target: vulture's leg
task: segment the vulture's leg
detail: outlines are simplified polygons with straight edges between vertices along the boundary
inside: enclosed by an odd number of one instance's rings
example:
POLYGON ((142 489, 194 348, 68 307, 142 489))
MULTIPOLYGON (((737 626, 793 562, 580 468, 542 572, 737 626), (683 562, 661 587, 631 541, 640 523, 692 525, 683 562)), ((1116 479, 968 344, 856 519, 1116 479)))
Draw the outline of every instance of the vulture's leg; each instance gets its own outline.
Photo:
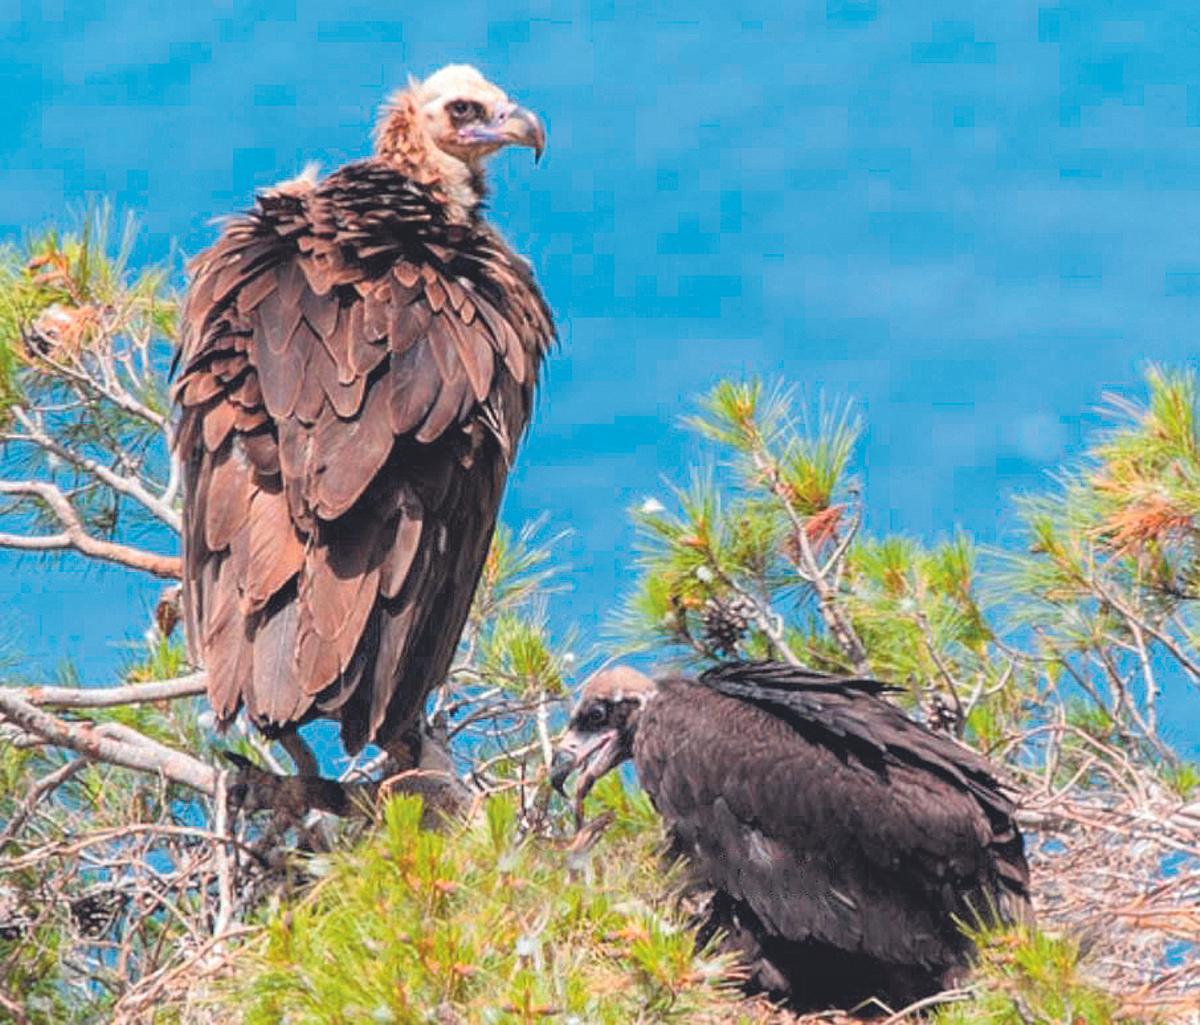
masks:
POLYGON ((471 792, 457 775, 444 729, 440 732, 421 721, 383 744, 388 760, 384 770, 383 792, 393 794, 410 794, 420 796, 425 804, 425 824, 434 824, 440 817, 465 814, 471 802, 471 792))
POLYGON ((280 737, 280 743, 293 762, 299 776, 320 777, 320 769, 315 755, 311 748, 301 735, 297 729, 286 733, 280 737))
POLYGON ((433 826, 445 816, 461 815, 469 809, 472 794, 455 773, 447 741, 422 724, 416 724, 384 745, 388 758, 382 783, 368 782, 345 783, 321 777, 314 753, 298 732, 293 730, 277 738, 296 766, 298 775, 282 776, 263 769, 241 756, 227 751, 226 756, 237 768, 229 787, 231 809, 248 814, 269 810, 273 815, 260 843, 270 847, 287 829, 296 828, 301 844, 308 842, 306 821, 313 810, 344 817, 355 815, 369 817, 381 792, 419 795, 426 805, 425 825, 433 826))

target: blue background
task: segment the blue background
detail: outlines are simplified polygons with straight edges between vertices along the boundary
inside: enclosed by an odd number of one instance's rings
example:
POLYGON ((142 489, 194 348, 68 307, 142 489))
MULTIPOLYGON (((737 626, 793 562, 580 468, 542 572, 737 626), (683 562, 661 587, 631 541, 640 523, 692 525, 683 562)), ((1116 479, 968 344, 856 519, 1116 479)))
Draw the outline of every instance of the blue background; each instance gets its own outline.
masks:
MULTIPOLYGON (((536 266, 564 334, 505 508, 510 523, 541 513, 574 532, 563 546, 574 590, 564 612, 591 638, 629 580, 631 532, 625 512, 680 467, 692 446, 676 424, 692 396, 722 375, 783 375, 808 389, 856 399, 869 424, 862 456, 870 527, 935 538, 961 523, 984 543, 1015 543, 1011 495, 1047 486, 1046 469, 1079 453, 1103 390, 1137 393, 1146 360, 1191 363, 1200 283, 1200 19, 1192 3, 893 2, 844 0, 751 6, 727 2, 678 5, 432 4, 294 2, 198 5, 166 3, 4 3, 0 17, 0 236, 14 237, 94 195, 110 195, 145 222, 139 258, 195 253, 214 237, 211 218, 247 204, 253 191, 318 160, 327 169, 366 153, 375 108, 386 92, 451 60, 471 61, 548 120, 550 152, 536 171, 523 150, 495 162, 495 219, 536 266)), ((136 634, 158 587, 115 570, 86 570, 72 559, 50 574, 34 560, 0 556, 0 592, 9 640, 39 668, 73 656, 88 680, 103 681, 122 656, 113 639, 136 634)), ((1198 740, 1200 716, 1176 700, 1171 734, 1198 740)))

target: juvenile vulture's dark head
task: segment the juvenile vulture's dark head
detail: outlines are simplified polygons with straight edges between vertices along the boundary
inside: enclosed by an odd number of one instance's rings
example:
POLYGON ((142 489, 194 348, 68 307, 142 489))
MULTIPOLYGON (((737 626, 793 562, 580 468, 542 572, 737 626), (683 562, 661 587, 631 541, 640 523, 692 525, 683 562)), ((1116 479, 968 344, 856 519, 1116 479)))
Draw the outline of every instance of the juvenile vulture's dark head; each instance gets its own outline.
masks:
POLYGON ((422 81, 411 80, 408 87, 394 94, 385 105, 376 132, 376 149, 379 155, 419 182, 441 185, 459 213, 471 210, 483 197, 482 165, 485 159, 507 145, 532 148, 539 159, 547 137, 538 116, 509 99, 506 93, 469 65, 448 65, 422 81))
POLYGON ((597 673, 585 685, 567 730, 557 748, 551 768, 551 782, 562 794, 568 778, 576 771, 580 773, 573 801, 577 819, 582 819, 582 808, 585 797, 597 780, 631 756, 640 712, 655 693, 655 684, 649 677, 628 667, 618 666, 597 673))

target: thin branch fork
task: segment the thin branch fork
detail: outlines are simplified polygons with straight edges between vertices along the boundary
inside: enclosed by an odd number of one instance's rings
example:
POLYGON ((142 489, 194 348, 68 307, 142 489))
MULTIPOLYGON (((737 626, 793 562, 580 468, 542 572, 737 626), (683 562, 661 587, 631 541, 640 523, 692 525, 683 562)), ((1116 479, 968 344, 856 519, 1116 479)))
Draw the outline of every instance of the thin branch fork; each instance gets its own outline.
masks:
POLYGON ((60 786, 67 782, 81 770, 86 763, 86 759, 79 757, 67 762, 37 782, 21 803, 0 833, 0 850, 19 833, 36 809, 40 802, 60 786))
POLYGON ((797 511, 783 487, 778 467, 770 455, 756 448, 751 454, 755 469, 764 476, 771 491, 781 503, 794 529, 800 551, 800 565, 795 566, 798 575, 811 585, 816 595, 823 620, 839 645, 850 659, 856 672, 865 673, 869 667, 865 647, 841 607, 838 593, 827 578, 831 569, 840 569, 840 561, 857 529, 857 522, 824 567, 819 561, 807 534, 807 522, 797 511))
POLYGON ((10 1015, 15 1025, 26 1025, 30 1020, 21 1003, 11 996, 4 989, 0 988, 0 1008, 10 1015))
MULTIPOLYGON (((96 830, 76 839, 59 839, 48 842, 26 854, 0 860, 0 865, 7 871, 18 870, 52 857, 72 857, 98 845, 139 837, 144 839, 159 838, 170 838, 215 846, 228 845, 247 855, 260 856, 253 847, 235 835, 222 836, 208 829, 154 822, 121 825, 96 830)), ((92 867, 113 868, 130 864, 127 856, 116 860, 87 859, 92 867)), ((179 871, 174 877, 182 879, 188 873, 179 871)))
POLYGON ((843 613, 838 601, 838 595, 823 574, 808 536, 807 525, 796 513, 789 503, 785 503, 794 522, 803 565, 801 574, 812 586, 817 594, 820 608, 827 624, 843 649, 848 654, 857 673, 866 673, 868 666, 867 654, 864 645, 843 613))
POLYGON ((23 442, 37 446, 67 463, 89 474, 114 491, 137 502, 177 533, 182 530, 182 518, 169 502, 155 495, 138 480, 118 473, 96 460, 86 456, 60 443, 48 434, 19 406, 10 406, 10 412, 24 429, 25 434, 9 434, 4 437, 4 442, 23 442))
POLYGON ((1178 642, 1165 631, 1157 629, 1154 624, 1138 614, 1129 604, 1107 587, 1094 574, 1087 582, 1096 595, 1116 609, 1130 624, 1135 624, 1144 632, 1160 642, 1180 664, 1194 680, 1200 681, 1200 665, 1183 651, 1178 642))
POLYGON ((930 622, 924 611, 918 607, 914 617, 922 636, 922 640, 934 665, 950 693, 954 706, 954 711, 956 716, 955 733, 961 738, 964 730, 969 709, 961 699, 957 682, 938 651, 930 622))
POLYGON ((771 607, 769 602, 761 601, 758 596, 740 585, 718 566, 717 571, 722 582, 741 598, 749 603, 753 609, 756 624, 787 663, 800 668, 805 668, 805 664, 795 653, 787 642, 783 619, 771 607))
POLYGON ((161 429, 167 425, 167 418, 136 399, 114 379, 111 385, 98 379, 95 374, 74 368, 40 353, 36 358, 52 373, 70 381, 94 399, 110 401, 119 408, 161 429))
POLYGON ((60 533, 36 536, 0 533, 0 547, 34 551, 75 550, 86 556, 124 566, 167 579, 178 579, 181 575, 181 560, 176 556, 167 556, 96 537, 88 533, 78 513, 64 492, 55 485, 44 481, 25 480, 21 481, 0 481, 0 494, 37 499, 46 505, 64 528, 60 533))

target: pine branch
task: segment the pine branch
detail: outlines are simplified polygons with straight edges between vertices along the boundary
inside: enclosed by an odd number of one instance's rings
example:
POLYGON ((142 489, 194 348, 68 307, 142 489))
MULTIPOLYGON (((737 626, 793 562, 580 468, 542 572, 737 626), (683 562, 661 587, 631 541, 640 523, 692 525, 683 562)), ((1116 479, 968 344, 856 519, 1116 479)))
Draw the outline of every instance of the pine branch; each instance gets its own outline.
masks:
POLYGON ((25 434, 7 434, 2 439, 5 443, 22 442, 35 445, 66 463, 94 477, 113 491, 139 503, 150 513, 177 533, 182 530, 181 515, 165 499, 155 495, 139 480, 119 474, 96 460, 86 456, 58 442, 38 426, 24 409, 15 405, 10 407, 10 412, 24 429, 25 434))
POLYGON ((15 693, 34 707, 77 708, 103 708, 165 701, 204 694, 206 685, 206 672, 196 672, 173 679, 109 687, 69 687, 42 685, 8 689, 6 693, 15 693))

